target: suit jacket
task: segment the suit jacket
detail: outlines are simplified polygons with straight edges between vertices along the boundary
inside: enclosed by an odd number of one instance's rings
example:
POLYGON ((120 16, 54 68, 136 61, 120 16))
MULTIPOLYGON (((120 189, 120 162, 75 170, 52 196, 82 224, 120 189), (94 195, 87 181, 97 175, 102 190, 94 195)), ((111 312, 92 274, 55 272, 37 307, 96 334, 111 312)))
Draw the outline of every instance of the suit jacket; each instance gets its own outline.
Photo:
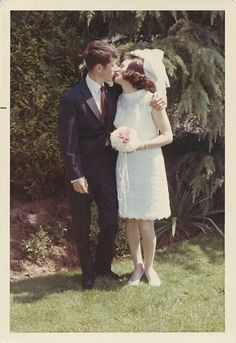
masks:
POLYGON ((63 94, 61 101, 61 105, 59 119, 59 137, 62 156, 64 163, 66 178, 70 181, 84 176, 89 177, 95 176, 98 169, 102 162, 105 151, 105 143, 110 134, 114 128, 113 123, 116 111, 117 100, 122 88, 116 85, 112 87, 106 86, 107 100, 107 105, 108 109, 105 123, 101 118, 100 113, 85 80, 82 80, 77 84, 63 94))

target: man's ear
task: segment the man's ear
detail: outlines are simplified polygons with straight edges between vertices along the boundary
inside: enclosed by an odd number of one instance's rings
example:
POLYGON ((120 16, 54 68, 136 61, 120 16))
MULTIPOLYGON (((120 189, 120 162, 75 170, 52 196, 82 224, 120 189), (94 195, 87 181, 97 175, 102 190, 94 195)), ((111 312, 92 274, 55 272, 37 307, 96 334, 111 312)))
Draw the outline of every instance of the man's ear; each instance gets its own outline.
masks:
POLYGON ((102 64, 98 64, 95 66, 95 70, 99 73, 101 73, 103 71, 104 67, 102 64))

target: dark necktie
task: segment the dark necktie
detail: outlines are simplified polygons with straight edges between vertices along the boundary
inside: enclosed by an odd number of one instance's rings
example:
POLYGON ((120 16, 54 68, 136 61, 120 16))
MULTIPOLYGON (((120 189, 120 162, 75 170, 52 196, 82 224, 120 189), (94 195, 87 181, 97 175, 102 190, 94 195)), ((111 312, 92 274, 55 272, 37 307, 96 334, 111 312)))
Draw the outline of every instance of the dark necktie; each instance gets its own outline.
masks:
POLYGON ((107 102, 105 88, 104 86, 101 86, 100 91, 101 89, 101 115, 103 120, 105 121, 107 114, 107 102))

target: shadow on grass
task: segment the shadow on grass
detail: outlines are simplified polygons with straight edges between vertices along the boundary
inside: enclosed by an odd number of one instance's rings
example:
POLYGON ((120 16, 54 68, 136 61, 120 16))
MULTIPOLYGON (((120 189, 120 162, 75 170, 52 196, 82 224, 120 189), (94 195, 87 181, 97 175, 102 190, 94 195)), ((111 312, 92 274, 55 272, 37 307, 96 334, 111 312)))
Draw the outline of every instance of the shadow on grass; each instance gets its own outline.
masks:
MULTIPOLYGON (((166 263, 173 267, 178 266, 186 270, 190 270, 195 273, 200 272, 204 272, 203 268, 208 264, 220 265, 224 264, 224 242, 222 238, 216 235, 212 234, 210 235, 200 235, 192 239, 170 247, 164 250, 156 252, 156 260, 160 263, 166 263)), ((25 279, 26 280, 15 281, 11 283, 11 292, 14 297, 14 302, 23 303, 21 304, 35 302, 50 295, 72 291, 84 292, 81 285, 82 277, 75 272, 73 275, 67 274, 58 274, 47 276, 25 279)), ((110 292, 115 292, 124 287, 127 283, 128 278, 130 274, 123 274, 121 281, 117 282, 101 277, 97 278, 93 290, 98 290, 110 292)))
POLYGON ((209 264, 220 265, 224 264, 224 241, 222 237, 214 233, 205 235, 201 234, 194 238, 188 241, 181 242, 181 243, 170 246, 166 249, 161 250, 157 253, 155 258, 157 262, 166 263, 175 266, 180 266, 188 270, 192 270, 196 272, 202 270, 202 263, 209 264))
MULTIPOLYGON (((89 292, 91 291, 89 290, 84 291, 81 284, 82 280, 82 276, 77 274, 73 275, 58 274, 54 275, 39 277, 34 278, 11 282, 11 293, 14 297, 14 302, 21 303, 28 303, 35 302, 49 295, 58 293, 62 293, 70 291, 89 292)), ((117 282, 104 277, 98 277, 95 281, 95 285, 93 290, 98 290, 111 292, 116 291, 124 286, 127 282, 129 274, 122 274, 122 280, 117 282)))

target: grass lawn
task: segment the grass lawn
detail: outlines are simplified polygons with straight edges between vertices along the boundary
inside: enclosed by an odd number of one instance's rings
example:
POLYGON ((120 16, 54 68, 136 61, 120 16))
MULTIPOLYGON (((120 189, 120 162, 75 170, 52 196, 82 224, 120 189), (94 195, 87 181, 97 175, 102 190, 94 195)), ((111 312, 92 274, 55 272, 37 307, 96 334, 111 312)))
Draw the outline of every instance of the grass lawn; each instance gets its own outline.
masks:
POLYGON ((94 290, 82 291, 79 278, 80 270, 76 270, 51 276, 33 278, 11 282, 11 332, 18 332, 217 332, 224 331, 224 244, 222 239, 218 236, 210 234, 206 236, 201 235, 193 239, 157 252, 156 256, 155 267, 160 276, 162 283, 159 288, 150 287, 144 278, 139 286, 126 286, 127 278, 132 269, 132 262, 128 259, 121 259, 114 262, 113 267, 114 271, 124 276, 124 280, 120 283, 115 283, 103 278, 97 278, 94 290))

